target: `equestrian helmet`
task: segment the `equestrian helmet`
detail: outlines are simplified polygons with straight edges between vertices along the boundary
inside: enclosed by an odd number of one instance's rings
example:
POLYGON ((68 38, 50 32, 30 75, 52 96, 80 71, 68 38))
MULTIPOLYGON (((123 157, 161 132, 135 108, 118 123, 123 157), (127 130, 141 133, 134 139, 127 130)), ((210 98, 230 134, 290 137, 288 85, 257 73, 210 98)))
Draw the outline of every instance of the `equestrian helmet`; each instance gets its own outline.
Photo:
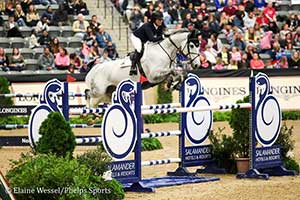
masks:
POLYGON ((158 20, 163 20, 163 15, 160 11, 156 11, 152 13, 151 17, 151 21, 154 22, 156 21, 154 20, 160 19, 158 20))

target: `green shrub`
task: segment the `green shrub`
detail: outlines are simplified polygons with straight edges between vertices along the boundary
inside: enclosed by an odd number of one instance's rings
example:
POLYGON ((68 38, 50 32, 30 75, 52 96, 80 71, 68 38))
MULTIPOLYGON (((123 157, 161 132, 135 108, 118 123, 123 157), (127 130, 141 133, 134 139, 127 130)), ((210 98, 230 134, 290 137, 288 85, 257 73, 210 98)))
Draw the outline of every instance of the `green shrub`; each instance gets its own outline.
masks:
POLYGON ((75 136, 69 124, 60 113, 56 112, 50 112, 46 120, 43 121, 39 130, 39 135, 40 133, 41 137, 37 143, 36 152, 39 153, 53 153, 57 155, 58 156, 66 156, 68 152, 69 154, 70 152, 71 156, 75 148, 76 143, 75 142, 75 136))
POLYGON ((9 116, 5 117, 0 117, 0 123, 1 125, 10 124, 28 124, 29 118, 30 117, 25 116, 27 117, 20 117, 12 116, 9 116))
POLYGON ((300 112, 298 111, 284 111, 282 114, 282 119, 285 120, 299 120, 300 118, 300 112))
MULTIPOLYGON (((249 156, 249 114, 250 114, 248 109, 232 109, 231 116, 229 122, 230 126, 233 130, 233 137, 235 149, 235 153, 237 157, 244 158, 248 158, 249 156)), ((245 103, 249 102, 249 96, 247 96, 242 99, 244 100, 239 100, 235 103, 245 103)))
POLYGON ((157 138, 144 138, 143 140, 142 138, 142 143, 141 145, 142 151, 150 151, 154 150, 161 149, 163 148, 161 143, 160 142, 157 138))
POLYGON ((162 83, 158 85, 157 90, 157 103, 160 104, 171 103, 173 101, 172 96, 172 92, 168 90, 165 86, 165 83, 162 83))
POLYGON ((213 120, 216 121, 229 121, 231 116, 231 111, 227 111, 225 112, 213 112, 213 120))
POLYGON ((289 157, 283 158, 283 162, 286 169, 291 170, 295 170, 299 175, 299 165, 295 159, 291 157, 287 156, 289 157))
POLYGON ((14 161, 13 168, 6 174, 12 188, 32 189, 33 192, 29 194, 15 194, 18 200, 43 200, 41 199, 54 200, 61 199, 65 200, 78 199, 89 200, 104 199, 108 200, 113 199, 120 199, 124 198, 124 193, 121 185, 116 180, 108 181, 99 176, 94 176, 91 170, 88 166, 81 164, 75 159, 70 159, 70 157, 57 157, 53 154, 45 155, 39 154, 36 158, 29 155, 23 157, 18 161, 14 161), (39 192, 42 188, 54 191, 49 193, 45 192, 39 192), (101 188, 103 193, 93 193, 97 190, 98 192, 101 188), (56 193, 55 189, 60 189, 61 193, 56 193), (66 189, 63 192, 62 189, 66 189))
POLYGON ((104 148, 102 144, 99 144, 96 150, 92 150, 88 151, 83 154, 78 156, 77 159, 80 164, 84 164, 86 165, 91 169, 94 174, 95 175, 100 176, 98 175, 102 176, 104 172, 108 170, 108 166, 110 163, 112 159, 111 158, 107 153, 104 148))
POLYGON ((236 173, 236 167, 234 155, 235 149, 233 137, 228 135, 222 134, 225 128, 219 128, 218 131, 212 131, 209 135, 209 139, 211 143, 213 146, 213 157, 216 161, 219 168, 223 168, 229 173, 236 173))
MULTIPOLYGON (((9 94, 10 92, 9 88, 9 84, 8 80, 4 77, 0 77, 0 94, 9 94)), ((0 97, 0 105, 3 106, 9 106, 13 105, 13 102, 11 98, 5 97, 0 97)))
POLYGON ((287 158, 288 156, 288 152, 293 150, 294 148, 295 141, 292 140, 293 126, 290 127, 290 128, 284 123, 281 128, 277 139, 275 143, 275 145, 280 145, 281 149, 281 154, 282 158, 287 158))

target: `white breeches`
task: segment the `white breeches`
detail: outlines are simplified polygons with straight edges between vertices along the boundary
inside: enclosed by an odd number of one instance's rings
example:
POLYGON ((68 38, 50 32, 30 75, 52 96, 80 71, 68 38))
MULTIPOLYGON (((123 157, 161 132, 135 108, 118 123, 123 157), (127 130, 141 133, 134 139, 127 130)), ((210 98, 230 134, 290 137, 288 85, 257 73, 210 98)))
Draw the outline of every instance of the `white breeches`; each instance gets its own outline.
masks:
POLYGON ((142 43, 140 39, 133 34, 131 34, 131 41, 133 45, 134 48, 140 53, 142 49, 142 43))

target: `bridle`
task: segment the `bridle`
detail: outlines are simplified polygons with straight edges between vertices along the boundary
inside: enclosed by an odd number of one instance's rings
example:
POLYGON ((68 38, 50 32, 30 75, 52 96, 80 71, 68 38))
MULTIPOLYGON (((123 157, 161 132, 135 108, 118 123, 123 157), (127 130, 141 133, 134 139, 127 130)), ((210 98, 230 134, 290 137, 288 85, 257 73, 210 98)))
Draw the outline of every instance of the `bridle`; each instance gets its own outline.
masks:
MULTIPOLYGON (((181 47, 182 46, 177 46, 175 42, 173 41, 171 37, 174 35, 175 35, 175 33, 168 36, 167 37, 168 39, 171 43, 176 49, 176 53, 177 52, 188 58, 188 64, 192 64, 194 60, 198 58, 199 56, 199 54, 197 53, 190 52, 190 48, 189 44, 192 43, 194 43, 194 45, 197 46, 195 43, 197 42, 199 43, 197 38, 192 38, 191 36, 191 32, 188 36, 188 38, 185 44, 181 47), (184 50, 187 46, 187 53, 184 53, 184 50), (193 57, 192 56, 192 55, 197 55, 193 57)), ((170 54, 167 51, 161 44, 160 41, 158 44, 163 50, 169 58, 170 59, 170 63, 169 68, 171 68, 173 63, 175 64, 177 63, 176 58, 176 54, 174 58, 172 58, 170 54)))

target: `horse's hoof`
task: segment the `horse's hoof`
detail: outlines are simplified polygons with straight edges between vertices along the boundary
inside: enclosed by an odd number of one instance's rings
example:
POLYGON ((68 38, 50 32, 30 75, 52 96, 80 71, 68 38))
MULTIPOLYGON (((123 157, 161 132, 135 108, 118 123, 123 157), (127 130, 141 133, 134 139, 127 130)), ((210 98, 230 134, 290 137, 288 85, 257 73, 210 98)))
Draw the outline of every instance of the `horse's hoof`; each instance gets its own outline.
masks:
POLYGON ((92 119, 88 119, 87 121, 87 125, 90 126, 94 124, 95 122, 96 121, 92 119))

